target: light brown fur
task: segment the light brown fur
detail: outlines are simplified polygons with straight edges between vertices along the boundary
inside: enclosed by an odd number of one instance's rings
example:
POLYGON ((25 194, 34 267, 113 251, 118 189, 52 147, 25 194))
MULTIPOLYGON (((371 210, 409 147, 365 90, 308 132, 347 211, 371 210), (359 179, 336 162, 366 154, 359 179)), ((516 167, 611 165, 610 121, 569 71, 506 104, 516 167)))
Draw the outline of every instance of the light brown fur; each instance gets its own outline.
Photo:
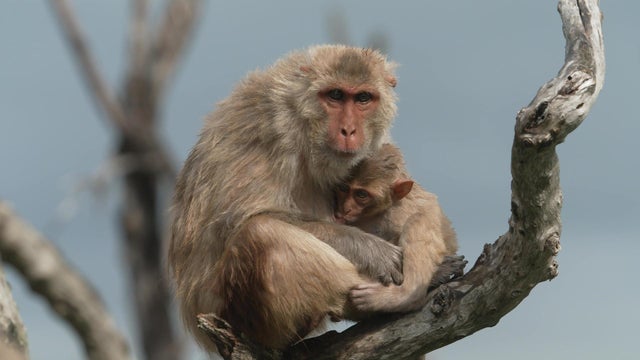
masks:
POLYGON ((301 338, 326 314, 355 319, 365 315, 352 307, 348 300, 348 291, 357 285, 378 280, 385 284, 402 282, 402 254, 400 248, 353 227, 332 223, 333 207, 331 196, 334 186, 348 175, 351 168, 389 139, 388 130, 396 111, 395 103, 393 65, 376 51, 338 46, 318 46, 290 54, 267 69, 250 73, 207 119, 198 142, 190 153, 178 178, 173 204, 169 261, 183 320, 200 344, 209 351, 215 351, 215 345, 196 328, 196 315, 200 313, 216 313, 230 323, 234 329, 265 346, 282 348, 301 338), (307 225, 333 236, 320 240, 304 229, 307 225))
POLYGON ((443 213, 435 196, 410 181, 399 149, 390 144, 384 144, 381 149, 356 167, 348 183, 340 186, 337 192, 336 217, 363 230, 376 235, 401 246, 404 251, 403 284, 387 286, 374 282, 360 284, 350 291, 350 295, 354 305, 359 311, 371 311, 404 312, 418 309, 424 306, 427 290, 438 267, 446 256, 455 254, 457 250, 457 240, 450 222, 443 213), (356 198, 359 190, 362 198, 356 198))

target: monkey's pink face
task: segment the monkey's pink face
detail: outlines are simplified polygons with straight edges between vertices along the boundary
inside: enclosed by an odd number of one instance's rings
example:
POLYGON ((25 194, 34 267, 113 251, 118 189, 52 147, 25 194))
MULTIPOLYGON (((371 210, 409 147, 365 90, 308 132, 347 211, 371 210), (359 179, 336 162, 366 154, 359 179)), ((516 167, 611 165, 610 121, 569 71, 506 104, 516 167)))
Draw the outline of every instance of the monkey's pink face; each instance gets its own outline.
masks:
POLYGON ((338 152, 347 155, 356 153, 361 150, 367 139, 368 135, 366 125, 367 119, 372 116, 378 106, 379 100, 379 95, 375 90, 369 87, 342 87, 336 86, 320 92, 318 96, 323 107, 327 113, 328 119, 328 136, 329 146, 338 152))

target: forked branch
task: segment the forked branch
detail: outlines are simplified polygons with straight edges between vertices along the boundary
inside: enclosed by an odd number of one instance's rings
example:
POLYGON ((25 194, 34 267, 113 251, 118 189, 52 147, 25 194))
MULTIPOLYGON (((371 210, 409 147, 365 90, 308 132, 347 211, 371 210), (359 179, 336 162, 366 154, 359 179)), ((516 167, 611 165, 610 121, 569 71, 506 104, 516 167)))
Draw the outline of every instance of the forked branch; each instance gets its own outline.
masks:
POLYGON ((158 207, 164 194, 161 185, 166 178, 173 182, 176 172, 172 160, 157 130, 162 93, 182 56, 197 21, 202 0, 168 0, 159 24, 150 24, 150 0, 131 0, 132 9, 127 70, 117 91, 112 91, 102 76, 78 22, 67 0, 49 0, 61 26, 63 37, 70 43, 71 52, 100 111, 104 113, 117 133, 118 144, 117 157, 133 159, 131 163, 141 165, 124 174, 124 193, 121 220, 127 262, 130 272, 142 347, 146 357, 154 359, 175 359, 180 357, 181 341, 174 333, 170 312, 171 297, 168 286, 164 281, 162 236, 163 222, 158 207))

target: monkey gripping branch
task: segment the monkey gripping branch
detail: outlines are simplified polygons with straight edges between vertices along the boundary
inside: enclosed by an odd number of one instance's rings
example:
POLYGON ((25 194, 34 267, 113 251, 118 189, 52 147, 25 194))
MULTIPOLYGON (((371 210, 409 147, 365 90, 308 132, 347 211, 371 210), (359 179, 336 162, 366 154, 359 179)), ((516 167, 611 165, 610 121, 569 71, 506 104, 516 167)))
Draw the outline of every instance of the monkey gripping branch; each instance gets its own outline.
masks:
POLYGON ((227 324, 214 316, 204 315, 199 317, 200 328, 214 340, 223 356, 230 359, 277 358, 306 359, 368 359, 374 350, 379 359, 411 359, 454 342, 486 327, 495 326, 499 319, 519 304, 536 284, 553 278, 558 274, 556 256, 560 248, 559 242, 561 231, 560 213, 562 198, 559 182, 559 165, 555 147, 585 119, 604 83, 605 65, 600 12, 597 0, 559 0, 558 9, 562 20, 565 39, 565 62, 557 76, 542 86, 531 103, 517 114, 511 161, 512 179, 511 215, 508 231, 492 244, 486 244, 482 253, 471 270, 462 277, 443 285, 429 293, 427 305, 420 312, 390 316, 381 316, 375 319, 361 322, 341 333, 332 332, 296 344, 283 353, 259 348, 235 336, 227 324))

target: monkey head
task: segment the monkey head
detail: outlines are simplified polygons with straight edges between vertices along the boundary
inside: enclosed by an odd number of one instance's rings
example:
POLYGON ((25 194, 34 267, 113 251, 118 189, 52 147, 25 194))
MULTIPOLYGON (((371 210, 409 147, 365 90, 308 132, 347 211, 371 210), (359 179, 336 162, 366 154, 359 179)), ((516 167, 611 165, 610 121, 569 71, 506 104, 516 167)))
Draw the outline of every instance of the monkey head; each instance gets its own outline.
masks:
POLYGON ((388 132, 396 112, 396 96, 394 90, 396 79, 393 72, 395 64, 386 60, 382 54, 375 50, 354 48, 338 45, 312 47, 299 60, 298 72, 300 81, 297 87, 290 88, 301 92, 294 97, 294 105, 299 114, 299 119, 310 135, 306 137, 311 158, 308 162, 316 167, 315 171, 322 171, 322 179, 327 178, 326 174, 336 170, 339 179, 344 173, 344 169, 350 169, 379 147, 383 141, 388 140, 388 132))
POLYGON ((412 189, 414 181, 406 179, 398 179, 389 184, 388 182, 378 181, 366 184, 362 184, 355 180, 348 184, 343 183, 338 185, 336 193, 336 210, 334 215, 336 222, 345 224, 356 225, 361 221, 369 220, 374 217, 386 211, 398 201, 405 197, 412 189))

